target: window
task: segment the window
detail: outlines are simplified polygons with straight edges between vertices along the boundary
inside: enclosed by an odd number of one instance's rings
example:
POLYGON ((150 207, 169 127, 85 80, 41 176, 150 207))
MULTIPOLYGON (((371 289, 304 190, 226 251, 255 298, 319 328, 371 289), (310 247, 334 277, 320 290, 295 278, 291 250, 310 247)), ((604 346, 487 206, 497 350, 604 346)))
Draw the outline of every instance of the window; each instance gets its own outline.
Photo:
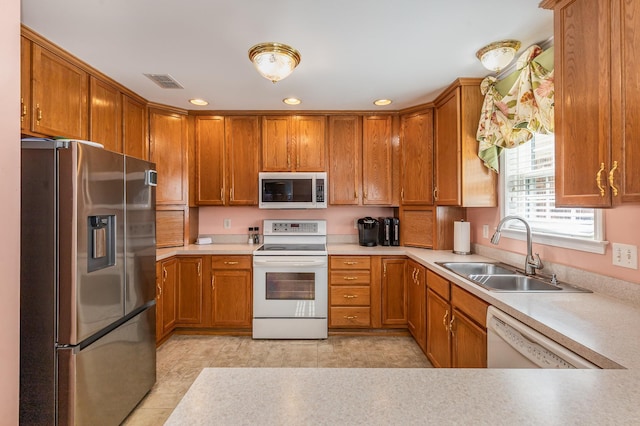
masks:
MULTIPOLYGON (((503 150, 501 179, 502 189, 502 217, 509 215, 517 215, 523 217, 530 224, 535 242, 599 253, 604 253, 605 245, 602 241, 602 215, 600 210, 585 208, 555 208, 555 180, 554 135, 536 134, 532 140, 515 148, 503 150)), ((524 238, 524 225, 518 221, 509 221, 503 229, 505 237, 524 238)))

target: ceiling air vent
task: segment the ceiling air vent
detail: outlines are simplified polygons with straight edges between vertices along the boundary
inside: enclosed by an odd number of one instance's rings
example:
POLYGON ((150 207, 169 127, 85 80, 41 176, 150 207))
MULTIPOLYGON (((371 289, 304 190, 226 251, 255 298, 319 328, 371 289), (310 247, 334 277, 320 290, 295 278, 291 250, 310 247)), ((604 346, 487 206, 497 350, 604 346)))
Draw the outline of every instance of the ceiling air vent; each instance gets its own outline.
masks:
POLYGON ((183 86, 174 79, 174 78, 167 74, 143 74, 159 86, 164 89, 183 89, 183 86))

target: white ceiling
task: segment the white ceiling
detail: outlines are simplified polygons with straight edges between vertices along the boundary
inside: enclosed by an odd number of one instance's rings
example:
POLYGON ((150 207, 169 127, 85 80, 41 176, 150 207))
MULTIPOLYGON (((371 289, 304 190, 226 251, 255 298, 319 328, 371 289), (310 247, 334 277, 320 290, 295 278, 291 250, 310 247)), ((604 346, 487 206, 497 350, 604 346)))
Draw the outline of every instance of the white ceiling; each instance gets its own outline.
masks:
POLYGON ((519 39, 524 47, 547 40, 553 33, 553 12, 538 8, 539 0, 176 0, 22 0, 22 23, 92 66, 150 101, 192 110, 396 110, 431 101, 457 77, 482 77, 488 74, 474 55, 477 50, 490 42, 510 38, 519 39), (266 40, 290 44, 301 53, 302 62, 287 79, 274 84, 259 75, 248 59, 248 48, 266 40), (145 77, 144 73, 171 74, 185 89, 162 89, 145 77), (281 103, 284 97, 298 97, 304 102, 294 108, 281 103), (395 103, 386 107, 376 107, 371 103, 378 98, 391 98, 395 103), (188 103, 189 98, 204 98, 211 103, 205 107, 196 107, 188 103))

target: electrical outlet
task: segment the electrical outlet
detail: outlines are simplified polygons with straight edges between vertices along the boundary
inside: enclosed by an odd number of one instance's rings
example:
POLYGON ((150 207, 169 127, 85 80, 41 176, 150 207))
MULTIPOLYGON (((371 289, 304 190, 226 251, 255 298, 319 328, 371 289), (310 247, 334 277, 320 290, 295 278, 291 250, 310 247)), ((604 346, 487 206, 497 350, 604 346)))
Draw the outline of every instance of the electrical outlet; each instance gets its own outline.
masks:
POLYGON ((489 226, 488 224, 484 224, 482 228, 482 234, 483 238, 488 239, 489 237, 489 226))
POLYGON ((632 269, 638 269, 638 257, 637 246, 633 245, 624 244, 616 243, 612 243, 613 254, 612 263, 614 265, 632 269))
POLYGON ((358 219, 356 219, 358 218, 354 219, 354 226, 353 224, 354 229, 358 229, 358 219))
POLYGON ((231 229, 231 219, 227 218, 226 217, 223 221, 223 225, 224 229, 231 229))

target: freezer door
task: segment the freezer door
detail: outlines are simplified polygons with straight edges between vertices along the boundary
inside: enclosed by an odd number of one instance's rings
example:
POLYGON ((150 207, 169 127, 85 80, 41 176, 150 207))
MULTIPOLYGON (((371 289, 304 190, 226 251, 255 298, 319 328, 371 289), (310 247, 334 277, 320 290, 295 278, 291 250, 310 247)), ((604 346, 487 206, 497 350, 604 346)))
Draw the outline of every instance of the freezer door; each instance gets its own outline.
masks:
POLYGON ((155 322, 155 305, 152 306, 95 342, 80 350, 58 350, 58 424, 95 425, 119 425, 154 385, 156 377, 155 322))
POLYGON ((59 296, 58 343, 76 345, 124 316, 124 157, 120 154, 75 142, 67 149, 58 149, 59 208, 58 213, 59 296))
POLYGON ((155 164, 138 159, 126 156, 125 160, 126 182, 126 218, 125 247, 126 269, 125 298, 125 314, 128 314, 154 298, 156 294, 155 285, 155 260, 156 256, 155 239, 155 164))

